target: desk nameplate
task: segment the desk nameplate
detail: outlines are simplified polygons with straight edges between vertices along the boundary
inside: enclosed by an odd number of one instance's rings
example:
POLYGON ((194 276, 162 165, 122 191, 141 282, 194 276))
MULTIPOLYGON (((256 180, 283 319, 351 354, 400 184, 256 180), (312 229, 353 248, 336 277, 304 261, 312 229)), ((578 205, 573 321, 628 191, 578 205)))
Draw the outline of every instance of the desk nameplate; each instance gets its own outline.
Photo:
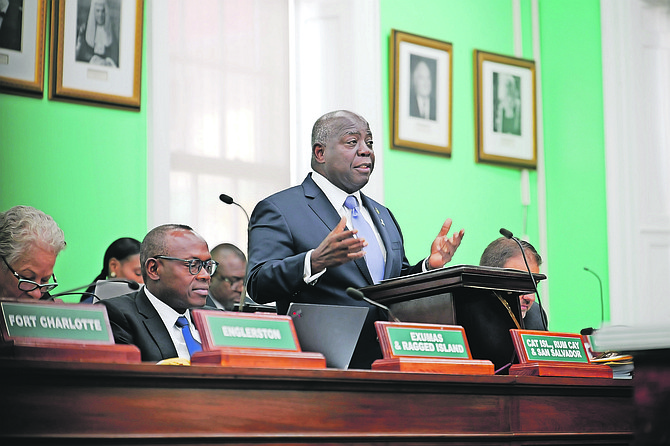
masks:
POLYGON ((0 308, 3 317, 0 321, 3 339, 7 341, 11 340, 27 342, 31 341, 75 343, 82 342, 91 343, 114 344, 114 340, 107 316, 106 307, 99 305, 74 305, 70 304, 9 301, 1 301, 0 308))
POLYGON ((241 313, 197 309, 192 311, 195 323, 200 333, 204 351, 194 354, 191 358, 191 364, 216 364, 224 366, 284 368, 326 368, 325 357, 319 353, 302 352, 292 320, 289 316, 276 315, 267 313, 241 313))
POLYGON ((493 364, 487 360, 473 360, 469 348, 463 327, 448 325, 409 323, 395 323, 379 321, 374 323, 382 347, 383 359, 375 361, 372 366, 373 370, 386 370, 454 374, 494 374, 493 364))
POLYGON ((141 362, 140 350, 134 345, 115 345, 106 307, 100 305, 70 304, 19 299, 0 299, 0 348, 0 356, 36 360, 92 362, 133 363, 141 362))
POLYGON ((582 336, 578 334, 512 329, 510 332, 520 363, 513 365, 510 369, 510 374, 525 375, 591 377, 609 378, 613 376, 611 367, 592 364, 583 342, 582 336))

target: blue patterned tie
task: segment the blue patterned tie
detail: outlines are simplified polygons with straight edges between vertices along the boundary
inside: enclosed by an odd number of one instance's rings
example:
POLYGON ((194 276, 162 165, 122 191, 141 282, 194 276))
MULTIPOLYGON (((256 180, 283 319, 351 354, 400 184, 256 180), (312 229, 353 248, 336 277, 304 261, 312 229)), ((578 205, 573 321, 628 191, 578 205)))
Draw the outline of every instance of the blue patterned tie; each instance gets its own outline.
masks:
POLYGON ((198 341, 194 339, 191 333, 188 320, 185 316, 181 316, 177 318, 176 324, 182 331, 185 341, 187 347, 190 355, 192 355, 197 352, 202 351, 202 346, 198 341))
POLYGON ((368 245, 365 249, 366 254, 365 259, 372 278, 375 283, 379 283, 384 277, 384 273, 385 263, 382 252, 377 239, 373 230, 365 219, 360 211, 357 198, 350 195, 345 200, 344 206, 351 210, 352 219, 351 224, 352 228, 358 230, 358 236, 364 238, 368 245))

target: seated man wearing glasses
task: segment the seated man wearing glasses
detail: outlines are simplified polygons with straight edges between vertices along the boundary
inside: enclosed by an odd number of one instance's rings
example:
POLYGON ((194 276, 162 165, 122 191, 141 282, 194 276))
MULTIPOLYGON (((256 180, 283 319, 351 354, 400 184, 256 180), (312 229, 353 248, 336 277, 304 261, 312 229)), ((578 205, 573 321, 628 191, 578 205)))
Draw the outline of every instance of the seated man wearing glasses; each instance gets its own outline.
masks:
MULTIPOLYGON (((223 243, 218 245, 211 250, 212 257, 218 264, 216 272, 212 277, 210 286, 209 293, 217 308, 224 310, 230 311, 234 310, 235 305, 240 303, 241 295, 244 289, 244 282, 246 270, 246 255, 236 246, 229 243, 223 243)), ((250 303, 249 299, 244 303, 250 303)))
POLYGON ((206 306, 210 280, 216 269, 217 263, 211 258, 206 241, 189 227, 184 225, 167 224, 152 229, 145 237, 140 248, 140 263, 145 286, 136 292, 99 302, 106 306, 116 344, 132 344, 140 348, 142 360, 154 362, 177 357, 190 360, 191 354, 201 350, 200 339, 189 310, 202 307, 215 310, 215 307, 206 306))
POLYGON ((48 292, 54 289, 57 285, 53 270, 57 255, 65 248, 64 234, 52 217, 37 209, 27 206, 16 206, 0 214, 0 256, 2 260, 0 264, 0 297, 39 299, 50 300, 48 292))

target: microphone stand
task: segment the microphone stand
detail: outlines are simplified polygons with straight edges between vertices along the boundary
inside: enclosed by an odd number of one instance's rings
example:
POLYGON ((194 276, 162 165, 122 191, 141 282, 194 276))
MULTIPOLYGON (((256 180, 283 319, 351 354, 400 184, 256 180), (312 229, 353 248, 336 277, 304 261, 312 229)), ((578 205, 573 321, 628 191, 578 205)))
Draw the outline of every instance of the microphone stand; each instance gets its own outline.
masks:
MULTIPOLYGON (((72 293, 75 291, 83 288, 87 288, 96 284, 99 281, 95 281, 86 285, 80 286, 55 294, 51 295, 53 297, 58 297, 63 295, 78 294, 85 294, 83 293, 72 293)), ((138 290, 140 287, 139 283, 135 281, 127 279, 106 279, 105 282, 119 282, 128 284, 131 290, 138 290)), ((93 294, 92 292, 88 294, 93 294)))
POLYGON ((584 270, 589 272, 594 275, 597 279, 599 283, 600 294, 601 314, 601 327, 604 322, 604 307, 603 288, 602 281, 598 274, 597 274, 592 270, 587 267, 584 267, 584 270))
MULTIPOLYGON (((248 239, 248 235, 250 222, 250 218, 247 212, 239 203, 235 202, 233 198, 225 194, 220 194, 219 198, 223 203, 236 205, 238 207, 242 210, 246 218, 247 222, 247 241, 248 239)), ((238 312, 243 312, 245 304, 246 298, 246 270, 245 272, 245 279, 242 283, 242 289, 241 293, 240 302, 238 306, 238 312)), ((248 250, 248 240, 247 243, 247 262, 249 261, 248 250)))
MULTIPOLYGON (((72 295, 91 296, 92 297, 98 301, 102 300, 95 294, 91 292, 64 292, 54 295, 49 295, 48 298, 43 299, 43 300, 48 301, 53 301, 57 298, 61 296, 72 295)), ((81 303, 83 302, 78 302, 81 303)))
POLYGON ((361 300, 366 302, 381 309, 386 311, 389 318, 393 319, 394 322, 401 322, 391 311, 388 307, 384 305, 372 300, 368 298, 359 290, 349 286, 346 290, 346 294, 350 297, 356 300, 361 300))
POLYGON ((541 301, 535 280, 528 264, 524 249, 521 243, 518 238, 514 237, 512 232, 502 227, 500 230, 501 235, 502 235, 508 239, 514 240, 520 248, 522 256, 533 286, 538 302, 540 309, 540 314, 541 318, 545 331, 548 331, 548 326, 546 318, 542 306, 541 301))

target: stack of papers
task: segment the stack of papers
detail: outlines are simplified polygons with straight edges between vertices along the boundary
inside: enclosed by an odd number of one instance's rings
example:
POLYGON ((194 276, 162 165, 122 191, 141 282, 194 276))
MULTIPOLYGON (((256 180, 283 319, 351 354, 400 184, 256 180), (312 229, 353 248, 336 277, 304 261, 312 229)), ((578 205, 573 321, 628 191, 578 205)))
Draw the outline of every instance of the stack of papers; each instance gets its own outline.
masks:
POLYGON ((595 358, 591 359, 592 363, 603 365, 607 365, 611 367, 613 371, 613 378, 618 379, 632 379, 634 370, 633 357, 630 355, 623 355, 617 352, 606 352, 598 354, 595 358))

